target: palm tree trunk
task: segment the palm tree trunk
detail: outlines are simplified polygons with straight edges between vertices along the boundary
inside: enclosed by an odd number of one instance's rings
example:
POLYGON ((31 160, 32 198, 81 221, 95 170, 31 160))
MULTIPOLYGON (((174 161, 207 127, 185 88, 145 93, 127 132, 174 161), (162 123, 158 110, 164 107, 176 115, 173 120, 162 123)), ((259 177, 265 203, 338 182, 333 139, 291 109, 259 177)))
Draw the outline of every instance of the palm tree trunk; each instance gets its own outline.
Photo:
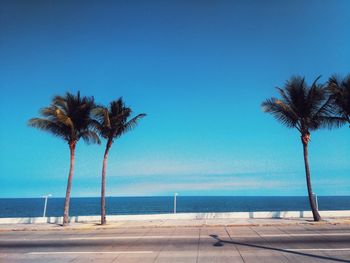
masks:
POLYGON ((64 207, 63 222, 63 226, 64 226, 69 223, 69 211, 70 199, 70 195, 72 183, 73 174, 74 170, 75 154, 76 141, 71 141, 73 142, 69 142, 70 154, 70 167, 68 180, 67 185, 65 201, 64 207))
POLYGON ((304 157, 305 170, 306 174, 306 179, 308 194, 309 201, 313 215, 314 221, 319 221, 322 219, 321 218, 316 208, 315 201, 313 197, 313 193, 311 183, 311 179, 309 166, 308 159, 308 139, 304 140, 306 139, 302 138, 303 149, 304 157))
POLYGON ((108 157, 108 153, 113 141, 112 140, 108 140, 105 151, 104 156, 102 169, 102 173, 101 192, 101 225, 105 225, 106 223, 106 214, 105 195, 106 176, 107 161, 108 157))

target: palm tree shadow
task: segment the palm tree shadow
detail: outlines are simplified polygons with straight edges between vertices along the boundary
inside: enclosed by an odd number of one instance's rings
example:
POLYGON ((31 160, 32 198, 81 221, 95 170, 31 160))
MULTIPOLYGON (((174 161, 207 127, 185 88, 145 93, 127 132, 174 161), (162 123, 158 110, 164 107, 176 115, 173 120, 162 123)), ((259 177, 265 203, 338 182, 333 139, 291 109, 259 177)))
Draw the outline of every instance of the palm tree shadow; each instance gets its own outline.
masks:
POLYGON ((339 262, 345 262, 349 263, 350 261, 341 259, 324 256, 317 255, 300 252, 290 250, 286 249, 271 247, 246 243, 240 242, 223 240, 218 237, 220 236, 214 235, 210 235, 210 236, 217 241, 212 245, 215 246, 224 246, 225 243, 228 244, 238 245, 256 248, 269 250, 274 251, 282 252, 296 255, 310 257, 326 260, 334 261, 339 262))

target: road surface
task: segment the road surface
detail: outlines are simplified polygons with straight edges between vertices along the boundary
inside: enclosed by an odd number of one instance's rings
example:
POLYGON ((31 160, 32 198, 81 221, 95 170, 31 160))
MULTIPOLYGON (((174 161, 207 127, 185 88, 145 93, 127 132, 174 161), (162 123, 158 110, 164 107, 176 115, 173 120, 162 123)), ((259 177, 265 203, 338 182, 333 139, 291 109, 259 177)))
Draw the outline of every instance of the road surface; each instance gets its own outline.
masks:
POLYGON ((246 263, 257 262, 261 263, 288 262, 292 263, 303 262, 350 262, 350 224, 342 225, 312 225, 245 227, 180 227, 158 228, 133 228, 93 230, 33 231, 0 231, 0 262, 37 262, 140 262, 144 263, 151 262, 189 262, 193 263, 202 262, 242 262, 246 263))

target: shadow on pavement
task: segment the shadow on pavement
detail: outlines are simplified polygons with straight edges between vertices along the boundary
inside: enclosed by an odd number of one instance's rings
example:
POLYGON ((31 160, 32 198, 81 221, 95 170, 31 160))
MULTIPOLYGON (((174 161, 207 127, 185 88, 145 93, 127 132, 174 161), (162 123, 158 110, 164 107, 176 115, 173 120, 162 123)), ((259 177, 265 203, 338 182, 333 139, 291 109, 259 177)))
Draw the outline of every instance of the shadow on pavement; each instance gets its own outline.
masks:
POLYGON ((346 260, 335 258, 323 256, 311 254, 300 252, 290 250, 286 249, 271 247, 246 243, 241 242, 229 241, 220 239, 219 236, 215 235, 209 235, 217 241, 212 245, 215 246, 223 246, 225 242, 226 243, 229 244, 238 245, 268 250, 282 252, 297 255, 322 259, 327 260, 339 262, 345 262, 349 263, 349 260, 346 260))

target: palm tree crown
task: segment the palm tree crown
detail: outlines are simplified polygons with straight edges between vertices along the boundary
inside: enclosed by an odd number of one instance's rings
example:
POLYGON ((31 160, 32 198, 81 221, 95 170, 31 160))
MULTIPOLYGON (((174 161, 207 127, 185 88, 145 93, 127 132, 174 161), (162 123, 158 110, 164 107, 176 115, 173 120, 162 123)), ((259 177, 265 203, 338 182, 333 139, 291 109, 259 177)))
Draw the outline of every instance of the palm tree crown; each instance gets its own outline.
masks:
POLYGON ((90 115, 92 110, 95 106, 93 97, 81 97, 79 91, 76 96, 68 92, 63 96, 56 96, 54 97, 50 106, 41 109, 40 113, 44 118, 34 118, 30 119, 28 125, 49 132, 55 136, 59 137, 65 140, 69 143, 73 143, 78 141, 81 137, 86 143, 96 143, 101 144, 97 133, 92 130, 93 124, 93 120, 91 120, 90 115))
POLYGON ((323 86, 317 83, 318 77, 309 88, 306 83, 303 77, 293 77, 288 81, 286 83, 284 89, 278 88, 277 89, 281 97, 280 99, 275 98, 271 98, 262 103, 263 111, 270 113, 280 122, 290 128, 295 128, 303 135, 309 134, 310 131, 323 127, 327 127, 340 126, 342 121, 338 118, 331 118, 332 113, 329 99, 323 86))
POLYGON ((333 76, 329 79, 328 84, 328 89, 331 95, 330 96, 332 100, 333 110, 335 115, 341 118, 343 118, 344 122, 348 122, 350 125, 350 74, 342 80, 340 80, 335 76, 333 76))
POLYGON ((122 98, 111 102, 108 108, 107 107, 99 106, 94 109, 93 113, 96 119, 95 126, 99 132, 102 137, 108 140, 112 141, 127 132, 133 129, 137 125, 137 121, 143 117, 147 115, 143 113, 138 115, 129 120, 130 115, 131 116, 132 112, 131 108, 125 106, 122 98))

